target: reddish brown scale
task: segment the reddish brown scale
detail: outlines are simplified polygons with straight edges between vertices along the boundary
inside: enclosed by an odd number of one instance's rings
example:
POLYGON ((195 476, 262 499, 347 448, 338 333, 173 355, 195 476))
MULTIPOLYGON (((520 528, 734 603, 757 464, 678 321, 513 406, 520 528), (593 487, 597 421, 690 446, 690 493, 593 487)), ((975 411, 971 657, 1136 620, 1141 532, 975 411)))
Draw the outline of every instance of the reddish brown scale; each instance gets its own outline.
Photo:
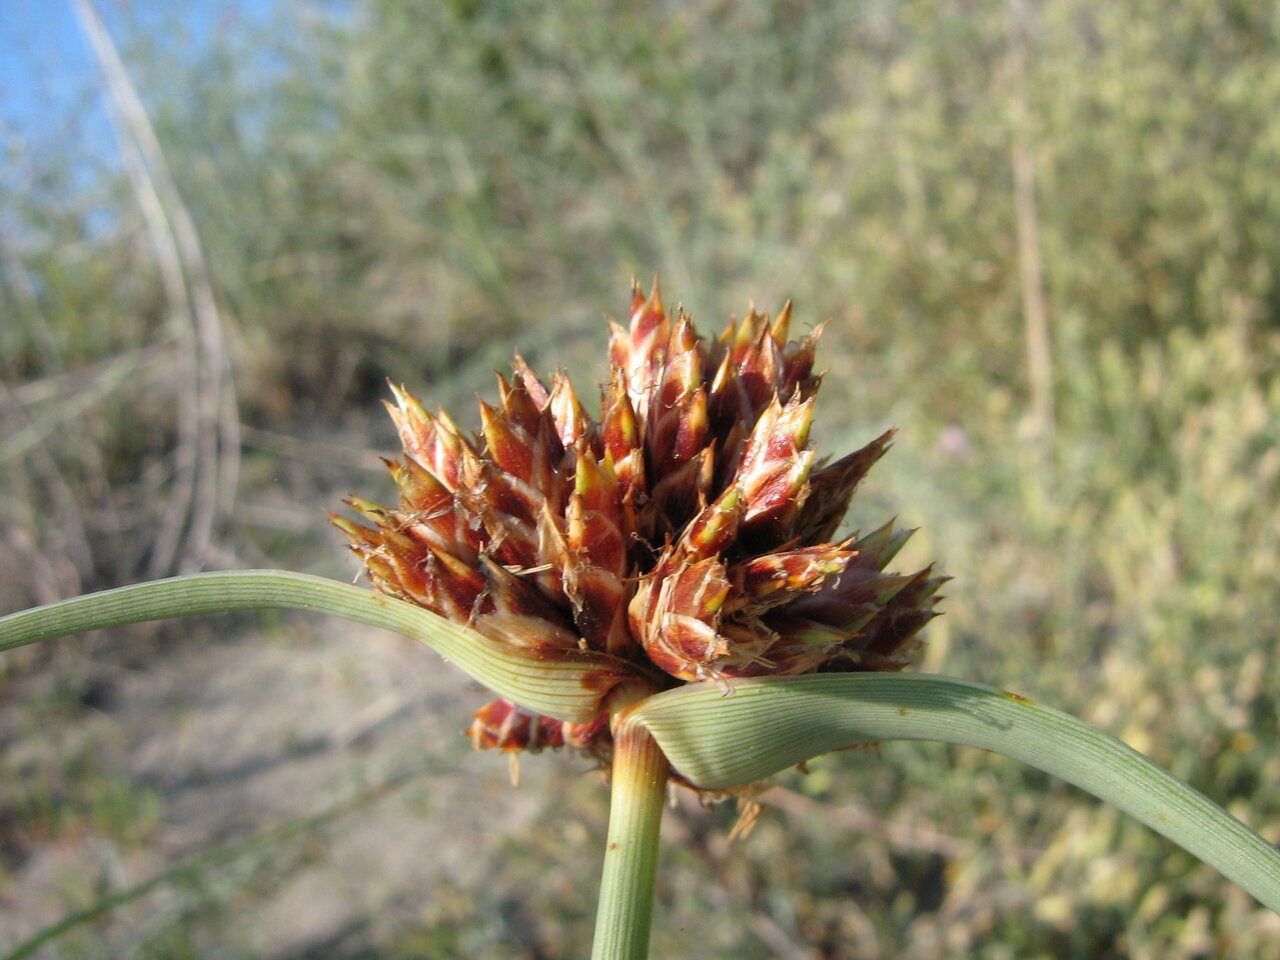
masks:
POLYGON ((624 516, 618 494, 618 482, 612 471, 589 455, 577 454, 574 467, 575 488, 568 511, 567 544, 572 553, 586 557, 595 565, 620 577, 627 573, 626 537, 622 525, 624 516))
POLYGON ((775 398, 757 423, 744 448, 739 474, 747 505, 744 528, 752 532, 763 531, 777 542, 788 535, 787 525, 802 504, 807 492, 806 482, 811 468, 813 451, 805 449, 812 413, 812 401, 794 402, 782 405, 775 398))
POLYGON ((807 337, 800 341, 786 346, 783 352, 783 372, 778 391, 783 396, 797 395, 804 399, 808 399, 816 393, 821 382, 821 376, 812 373, 816 354, 816 347, 825 326, 821 325, 807 337))
POLYGON ((711 486, 711 477, 707 468, 713 465, 710 451, 703 450, 691 459, 659 478, 649 493, 648 499, 638 511, 637 532, 644 541, 652 545, 661 544, 663 540, 676 534, 705 503, 711 486))
POLYGON ((730 568, 729 576, 734 585, 739 609, 751 614, 757 614, 777 605, 795 600, 797 594, 815 591, 832 578, 841 575, 856 552, 833 544, 822 544, 753 558, 730 568))
POLYGON ((727 356, 731 365, 737 369, 750 362, 750 354, 759 337, 759 323, 761 318, 757 315, 753 306, 744 320, 740 322, 732 321, 726 326, 719 339, 719 345, 727 356))
MULTIPOLYGON (((562 498, 565 491, 565 486, 561 472, 570 458, 560 435, 561 428, 555 420, 553 403, 563 408, 572 405, 562 396, 558 399, 553 391, 552 400, 539 414, 535 427, 527 432, 534 456, 532 473, 527 479, 542 495, 551 500, 558 509, 564 506, 562 498)), ((574 429, 574 424, 569 423, 564 426, 568 430, 574 429)))
POLYGON ((748 678, 768 676, 790 676, 813 672, 832 657, 832 647, 828 645, 802 644, 790 645, 781 642, 773 644, 764 656, 728 664, 720 671, 724 678, 748 678))
POLYGON ((724 565, 718 558, 710 557, 681 568, 663 581, 660 590, 662 601, 659 606, 668 612, 681 616, 691 616, 709 623, 719 616, 732 587, 726 578, 724 565))
POLYGON ((745 501, 737 487, 732 487, 724 492, 714 503, 708 505, 688 524, 668 562, 690 563, 723 553, 734 542, 744 515, 745 501))
POLYGON ((856 630, 866 617, 883 607, 908 581, 904 576, 858 569, 854 557, 839 578, 823 583, 821 588, 811 593, 799 596, 792 601, 789 610, 795 614, 849 631, 856 630))
POLYGON ((563 722, 528 712, 507 700, 494 700, 474 713, 472 723, 466 732, 476 749, 498 749, 504 752, 524 751, 537 752, 545 748, 556 748, 564 745, 563 722))
POLYGON ((748 487, 761 474, 767 472, 770 466, 791 459, 806 444, 812 412, 812 401, 782 405, 775 397, 756 423, 745 444, 739 469, 744 485, 748 487))
POLYGON ((601 441, 605 460, 611 467, 619 483, 619 496, 623 499, 633 498, 647 491, 644 457, 638 418, 627 391, 623 377, 616 369, 602 401, 601 441))
POLYGON ((484 578, 484 588, 473 603, 471 618, 474 627, 492 638, 526 649, 574 649, 579 647, 579 637, 570 618, 532 583, 514 574, 487 558, 481 558, 481 568, 484 578))
POLYGON ((465 562, 474 563, 480 552, 480 539, 468 525, 462 512, 455 508, 444 512, 431 515, 423 514, 413 514, 404 532, 423 545, 436 550, 449 550, 465 562))
POLYGON ((640 436, 636 414, 627 392, 624 378, 616 371, 602 398, 602 437, 605 453, 615 463, 640 447, 640 436))
POLYGON ((671 464, 686 462, 707 446, 709 437, 709 417, 706 390, 698 387, 684 404, 683 411, 670 452, 669 460, 671 464))
POLYGON ((569 549, 578 558, 617 577, 626 575, 626 544, 616 523, 585 506, 583 498, 576 494, 571 501, 568 513, 570 534, 568 538, 569 549))
POLYGON ((752 530, 766 525, 775 540, 780 536, 790 518, 801 502, 803 478, 808 471, 811 454, 801 454, 790 462, 780 465, 771 473, 762 478, 752 491, 751 503, 744 521, 744 527, 752 530))
POLYGON ((432 549, 423 562, 407 551, 399 556, 398 569, 402 583, 409 583, 420 570, 436 612, 460 622, 470 621, 478 597, 486 590, 486 582, 483 573, 468 563, 446 552, 432 549))
POLYGON ((533 714, 505 700, 495 700, 475 712, 472 723, 466 732, 476 749, 497 749, 508 753, 520 750, 535 752, 548 748, 571 747, 593 756, 603 764, 607 764, 612 755, 608 713, 588 723, 568 723, 533 714))
POLYGON ((809 480, 809 494, 795 520, 795 534, 803 543, 829 540, 834 534, 846 511, 855 489, 872 466, 887 452, 896 431, 891 428, 869 444, 831 464, 811 473, 809 480))
POLYGON ((936 592, 948 578, 932 576, 932 565, 914 575, 885 605, 881 612, 869 626, 861 640, 860 647, 876 655, 887 658, 898 655, 928 621, 938 614, 930 607, 936 592))
POLYGON ((364 561, 371 580, 382 590, 425 607, 446 616, 431 586, 430 580, 422 566, 407 565, 398 561, 396 548, 387 542, 371 548, 355 547, 364 561))
POLYGON ((503 471, 522 478, 528 478, 532 472, 532 440, 525 430, 518 427, 496 409, 481 401, 480 408, 482 431, 486 446, 485 453, 488 459, 503 471))
POLYGON ((502 374, 495 374, 499 390, 500 403, 503 414, 513 426, 532 436, 537 434, 542 420, 542 410, 544 405, 537 404, 524 385, 523 380, 517 376, 510 384, 502 374))
POLYGON ((666 360, 666 348, 670 335, 670 325, 655 282, 649 298, 644 300, 638 285, 634 287, 629 331, 624 332, 614 324, 611 342, 611 354, 615 368, 621 372, 633 405, 639 417, 645 417, 660 371, 666 360))
POLYGON ((391 474, 400 494, 402 509, 417 512, 433 513, 452 504, 452 492, 437 480, 434 476, 415 460, 408 458, 402 463, 383 458, 383 462, 391 474))
POLYGON ((649 408, 647 445, 650 462, 656 474, 662 475, 681 463, 688 461, 705 447, 709 427, 705 392, 702 387, 702 358, 687 317, 681 314, 672 332, 667 362, 662 370, 649 408))
POLYGON ((483 516, 483 524, 487 539, 485 550, 502 564, 516 569, 527 570, 541 566, 543 553, 540 549, 540 531, 538 523, 516 516, 513 512, 497 509, 486 511, 483 516))
POLYGON ((433 417, 409 392, 392 387, 397 405, 386 404, 400 435, 406 454, 418 462, 450 490, 456 490, 460 481, 461 462, 467 447, 451 420, 444 415, 433 417))
POLYGON ((740 389, 752 417, 758 416, 770 403, 778 398, 783 369, 782 358, 778 345, 770 334, 767 324, 757 318, 754 325, 757 330, 755 346, 738 362, 738 378, 741 385, 740 389))
POLYGON ((573 607, 575 622, 589 646, 619 655, 631 652, 634 642, 626 625, 625 608, 628 596, 628 586, 624 579, 629 568, 627 545, 622 528, 623 512, 617 496, 617 482, 609 470, 591 458, 579 456, 575 473, 576 489, 570 500, 567 516, 565 591, 573 607))
POLYGON ((562 728, 562 735, 566 745, 585 751, 594 752, 604 747, 611 755, 610 726, 610 715, 606 713, 587 723, 563 723, 562 728))
POLYGON ((486 441, 485 460, 479 464, 479 484, 460 493, 460 501, 470 514, 478 518, 489 539, 490 548, 506 563, 529 567, 540 565, 537 529, 538 520, 549 500, 559 509, 562 483, 557 467, 562 453, 558 438, 553 436, 550 420, 537 413, 531 423, 533 432, 508 418, 503 413, 481 403, 482 430, 486 441))
POLYGON ((513 367, 518 378, 539 409, 546 407, 550 396, 546 387, 528 365, 521 355, 517 353, 513 362, 513 367))
POLYGON ((714 489, 725 489, 738 483, 743 452, 748 435, 740 424, 734 424, 726 434, 715 439, 710 448, 714 453, 714 489))
POLYGON ((736 427, 741 431, 743 423, 753 423, 748 399, 737 376, 736 370, 728 353, 723 353, 715 363, 714 370, 708 389, 708 413, 712 430, 715 435, 722 436, 736 427))
POLYGON ((601 650, 617 656, 631 656, 636 646, 634 638, 628 627, 625 613, 628 595, 627 584, 607 572, 586 564, 571 564, 566 573, 565 589, 574 612, 574 620, 583 643, 588 648, 601 650))
POLYGON ((475 562, 480 545, 478 533, 469 527, 458 505, 456 496, 414 460, 408 458, 402 463, 387 463, 401 493, 402 502, 398 520, 405 534, 422 544, 452 552, 468 562, 475 562))
MULTIPOLYGON (((787 344, 793 305, 791 300, 787 300, 776 317, 769 326, 770 334, 775 343, 781 346, 787 344)), ((766 314, 762 319, 768 324, 768 318, 766 314)))
POLYGON ((632 630, 639 634, 648 658, 669 674, 685 680, 699 680, 712 675, 711 664, 729 654, 729 645, 719 632, 720 613, 731 588, 720 559, 713 557, 682 567, 662 580, 649 580, 642 584, 632 602, 630 612, 632 630))
POLYGON ((557 372, 553 379, 552 393, 544 405, 550 413, 559 439, 564 448, 576 447, 583 450, 592 449, 595 442, 593 426, 589 417, 580 402, 568 378, 563 373, 557 372))

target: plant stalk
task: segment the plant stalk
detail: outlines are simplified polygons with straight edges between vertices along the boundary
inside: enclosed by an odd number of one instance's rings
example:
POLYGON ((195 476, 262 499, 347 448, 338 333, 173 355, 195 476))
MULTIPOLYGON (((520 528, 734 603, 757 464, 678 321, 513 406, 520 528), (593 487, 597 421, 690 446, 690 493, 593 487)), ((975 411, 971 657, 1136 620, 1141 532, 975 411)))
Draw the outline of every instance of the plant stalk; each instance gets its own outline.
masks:
POLYGON ((643 960, 647 957, 651 926, 661 818, 664 810, 669 763, 649 732, 637 724, 627 723, 615 713, 610 819, 608 829, 592 956, 593 960, 643 960))

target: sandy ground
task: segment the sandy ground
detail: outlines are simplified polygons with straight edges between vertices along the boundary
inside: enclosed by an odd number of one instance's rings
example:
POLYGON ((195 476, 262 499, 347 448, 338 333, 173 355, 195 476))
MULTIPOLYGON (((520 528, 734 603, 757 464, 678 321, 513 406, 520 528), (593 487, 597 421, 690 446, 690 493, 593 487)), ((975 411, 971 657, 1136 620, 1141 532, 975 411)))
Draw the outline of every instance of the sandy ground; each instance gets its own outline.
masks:
MULTIPOLYGON (((90 826, 24 845, 0 876, 0 950, 110 891, 128 888, 217 844, 235 843, 261 829, 317 811, 408 769, 428 769, 408 784, 357 804, 318 833, 273 844, 201 874, 201 884, 235 883, 246 862, 269 879, 252 880, 252 895, 233 891, 223 908, 240 953, 273 958, 343 954, 353 942, 377 939, 378 925, 412 922, 442 883, 452 892, 484 885, 505 842, 555 802, 547 778, 591 776, 575 758, 550 754, 524 760, 521 787, 513 790, 504 757, 474 754, 460 732, 486 695, 431 651, 411 640, 341 622, 289 616, 270 632, 176 644, 143 671, 117 671, 92 694, 93 705, 54 730, 30 731, 13 703, 0 710, 4 769, 40 772, 60 753, 87 751, 141 795, 158 799, 153 825, 141 839, 121 842, 90 826)), ((161 887, 126 913, 136 927, 188 908, 189 895, 161 887)), ((116 912, 102 930, 106 942, 129 942, 116 912)), ((38 956, 79 956, 68 937, 38 956)))

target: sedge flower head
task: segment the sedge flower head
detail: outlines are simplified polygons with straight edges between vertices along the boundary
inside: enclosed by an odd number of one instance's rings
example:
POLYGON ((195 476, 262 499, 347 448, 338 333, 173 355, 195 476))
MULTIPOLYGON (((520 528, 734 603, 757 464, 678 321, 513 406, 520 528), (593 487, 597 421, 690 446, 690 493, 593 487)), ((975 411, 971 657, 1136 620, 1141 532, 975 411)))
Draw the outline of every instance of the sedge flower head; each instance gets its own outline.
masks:
MULTIPOLYGON (((861 537, 833 540, 856 486, 889 446, 893 430, 833 462, 818 462, 808 437, 820 378, 813 370, 819 330, 789 341, 790 303, 774 319, 753 311, 709 342, 698 336, 688 315, 664 309, 656 283, 648 297, 634 285, 628 328, 613 325, 598 417, 591 417, 565 374, 542 380, 517 356, 511 377, 498 376, 498 403, 481 403, 479 433, 468 438, 445 413, 430 413, 402 388, 389 408, 403 444, 404 458, 388 464, 400 493, 397 507, 382 506, 353 496, 346 501, 366 522, 335 518, 377 589, 468 625, 489 638, 552 658, 559 651, 593 650, 626 661, 653 690, 709 679, 731 688, 733 678, 831 671, 899 670, 910 662, 920 629, 932 618, 940 577, 929 567, 909 575, 885 568, 910 534, 888 523, 861 537)), ((479 709, 468 732, 477 747, 509 751, 571 745, 604 760, 611 750, 608 713, 586 724, 538 716, 505 699, 479 709)))

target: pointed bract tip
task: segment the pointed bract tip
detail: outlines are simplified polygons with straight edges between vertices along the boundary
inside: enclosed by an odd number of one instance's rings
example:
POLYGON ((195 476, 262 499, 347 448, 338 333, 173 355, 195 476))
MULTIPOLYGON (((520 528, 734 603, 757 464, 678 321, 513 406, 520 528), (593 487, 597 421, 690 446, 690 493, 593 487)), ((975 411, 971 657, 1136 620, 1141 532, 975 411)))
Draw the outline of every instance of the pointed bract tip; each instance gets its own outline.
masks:
POLYGON ((786 344, 792 311, 792 300, 787 300, 772 325, 770 331, 772 338, 780 345, 786 344))

